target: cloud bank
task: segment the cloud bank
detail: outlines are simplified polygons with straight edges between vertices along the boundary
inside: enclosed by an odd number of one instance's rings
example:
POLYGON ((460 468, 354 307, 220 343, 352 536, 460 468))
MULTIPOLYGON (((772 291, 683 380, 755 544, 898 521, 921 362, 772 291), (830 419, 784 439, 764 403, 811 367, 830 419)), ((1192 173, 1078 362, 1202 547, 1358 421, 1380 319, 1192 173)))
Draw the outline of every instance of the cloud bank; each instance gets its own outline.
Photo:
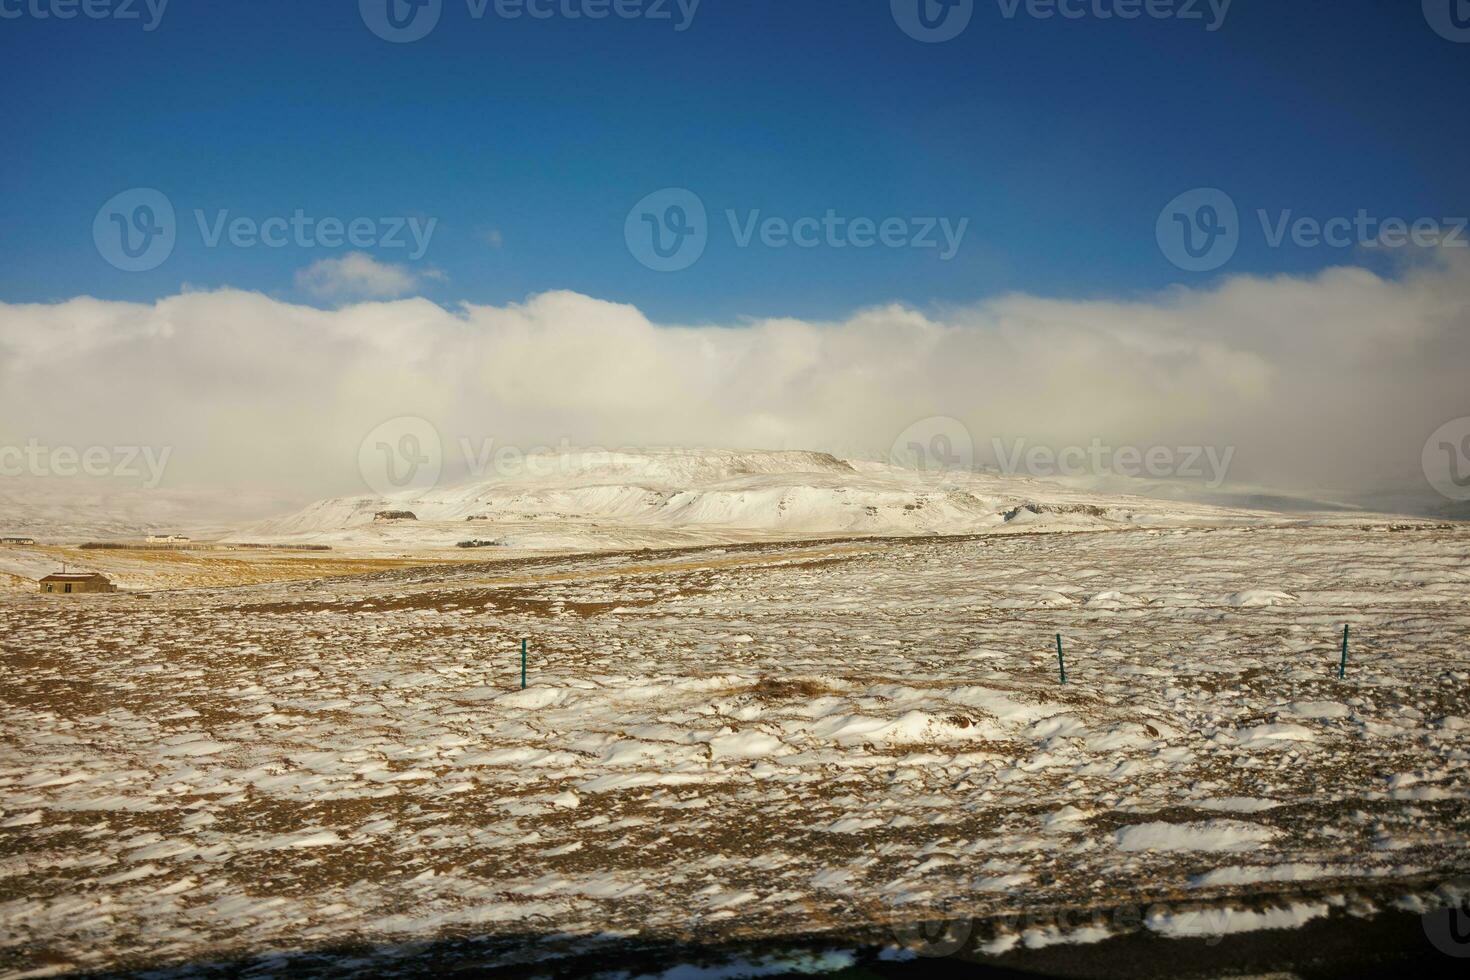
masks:
POLYGON ((451 447, 464 438, 477 445, 677 445, 737 448, 807 448, 878 457, 916 420, 949 415, 970 428, 981 458, 992 459, 992 438, 1046 445, 1233 445, 1232 481, 1309 494, 1364 498, 1386 492, 1435 499, 1420 469, 1424 441, 1443 421, 1470 414, 1470 260, 1446 248, 1390 277, 1350 266, 1308 277, 1232 278, 1206 289, 1179 289, 1131 301, 1063 301, 1019 295, 937 313, 896 306, 868 309, 836 323, 770 319, 719 327, 654 324, 633 307, 555 291, 506 307, 465 305, 451 311, 419 298, 322 310, 235 290, 186 293, 145 305, 83 298, 45 305, 0 305, 0 444, 172 446, 168 484, 311 497, 364 490, 356 461, 361 440, 383 421, 406 414, 431 420, 451 447))

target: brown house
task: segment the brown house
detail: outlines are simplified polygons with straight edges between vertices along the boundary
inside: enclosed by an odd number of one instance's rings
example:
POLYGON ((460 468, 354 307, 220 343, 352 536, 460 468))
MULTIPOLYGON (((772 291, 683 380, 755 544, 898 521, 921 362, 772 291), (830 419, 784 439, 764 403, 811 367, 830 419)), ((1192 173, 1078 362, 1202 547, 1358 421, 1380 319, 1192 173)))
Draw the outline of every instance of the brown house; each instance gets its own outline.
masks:
POLYGON ((40 592, 55 594, 96 593, 114 593, 118 589, 106 577, 98 573, 62 573, 47 576, 40 580, 40 592))

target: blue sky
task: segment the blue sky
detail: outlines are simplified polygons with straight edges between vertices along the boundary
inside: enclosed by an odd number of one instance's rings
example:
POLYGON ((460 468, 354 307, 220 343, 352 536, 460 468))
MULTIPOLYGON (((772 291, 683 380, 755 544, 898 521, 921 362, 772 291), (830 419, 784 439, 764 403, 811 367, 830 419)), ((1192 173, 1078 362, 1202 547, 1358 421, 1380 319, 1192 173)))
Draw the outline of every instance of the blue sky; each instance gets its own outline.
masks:
POLYGON ((944 308, 1016 291, 1054 298, 1129 297, 1240 273, 1304 273, 1339 264, 1392 262, 1353 247, 1270 246, 1255 215, 1443 219, 1470 214, 1470 131, 1464 124, 1470 48, 1435 33, 1419 1, 1234 0, 1217 31, 1207 2, 1199 19, 1035 18, 998 0, 975 0, 969 27, 950 41, 922 44, 901 31, 889 1, 703 0, 690 18, 671 0, 667 18, 543 19, 472 16, 467 0, 445 0, 437 27, 415 43, 391 44, 372 33, 355 0, 217 2, 170 0, 152 31, 146 0, 136 0, 137 19, 54 18, 55 0, 0 0, 0 61, 11 84, 0 108, 5 189, 0 204, 0 302, 53 302, 80 295, 146 301, 187 288, 242 287, 290 301, 330 304, 299 272, 358 249, 326 243, 209 247, 197 223, 227 217, 393 218, 435 222, 426 250, 363 247, 378 262, 404 266, 415 291, 442 303, 503 304, 556 288, 635 305, 659 322, 729 323, 747 315, 834 318, 880 302, 944 308), (910 239, 929 218, 968 222, 953 258, 936 248, 740 245, 727 217, 820 218, 830 210, 843 219, 901 219, 910 239), (1221 188, 1240 209, 1239 250, 1221 267, 1192 273, 1169 262, 1155 232, 1161 208, 1191 188, 1221 188), (105 201, 130 188, 156 188, 177 211, 176 245, 161 266, 138 273, 113 268, 98 252, 92 227, 105 201), (707 209, 707 247, 694 265, 671 273, 647 269, 629 249, 624 227, 637 201, 664 188, 690 189, 707 209))

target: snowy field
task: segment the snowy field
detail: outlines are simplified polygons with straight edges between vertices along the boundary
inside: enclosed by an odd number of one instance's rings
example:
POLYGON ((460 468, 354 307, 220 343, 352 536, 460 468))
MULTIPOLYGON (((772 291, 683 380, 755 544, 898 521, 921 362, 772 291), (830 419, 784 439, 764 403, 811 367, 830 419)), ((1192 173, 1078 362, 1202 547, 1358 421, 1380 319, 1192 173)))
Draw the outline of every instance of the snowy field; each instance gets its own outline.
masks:
POLYGON ((305 960, 312 972, 361 969, 415 941, 473 936, 477 964, 530 962, 638 935, 683 942, 881 929, 900 945, 913 922, 1028 913, 1025 926, 980 929, 969 949, 998 956, 1061 941, 1090 942, 1130 929, 1193 937, 1423 906, 1438 885, 1470 871, 1470 529, 1283 522, 1273 525, 762 544, 384 571, 367 577, 77 599, 0 593, 0 975, 13 977, 352 947, 305 960), (1336 679, 1342 625, 1353 627, 1348 677, 1336 679), (1074 913, 1126 907, 1148 909, 1133 922, 1074 913), (529 689, 520 691, 519 638, 530 637, 529 689), (1058 684, 1054 633, 1065 638, 1069 684, 1058 684))

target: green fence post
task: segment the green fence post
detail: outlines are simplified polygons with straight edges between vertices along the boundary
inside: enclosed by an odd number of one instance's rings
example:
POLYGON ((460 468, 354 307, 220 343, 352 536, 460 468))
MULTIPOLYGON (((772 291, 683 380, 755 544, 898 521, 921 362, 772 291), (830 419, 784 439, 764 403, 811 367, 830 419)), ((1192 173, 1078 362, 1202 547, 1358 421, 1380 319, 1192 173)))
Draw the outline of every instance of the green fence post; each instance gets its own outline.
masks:
POLYGON ((521 645, 521 688, 524 690, 527 686, 526 674, 527 670, 527 640, 523 638, 521 645))
POLYGON ((1065 685, 1067 683, 1061 634, 1056 634, 1056 641, 1059 664, 1061 684, 1065 685))
POLYGON ((1344 625, 1341 658, 1339 670, 1339 680, 1344 679, 1348 660, 1349 636, 1349 625, 1344 625))

